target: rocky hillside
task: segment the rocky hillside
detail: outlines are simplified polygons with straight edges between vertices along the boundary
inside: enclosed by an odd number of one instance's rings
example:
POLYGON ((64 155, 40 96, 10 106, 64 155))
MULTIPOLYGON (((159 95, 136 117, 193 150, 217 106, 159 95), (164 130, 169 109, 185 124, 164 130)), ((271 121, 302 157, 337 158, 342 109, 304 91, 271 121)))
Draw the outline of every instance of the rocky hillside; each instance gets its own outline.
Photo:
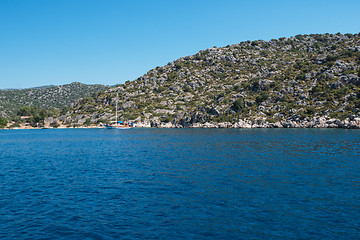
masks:
POLYGON ((21 107, 28 106, 35 106, 39 108, 43 108, 47 109, 51 107, 57 108, 61 108, 64 106, 68 106, 74 103, 81 98, 87 97, 98 91, 106 89, 108 87, 101 85, 88 85, 77 82, 72 83, 64 85, 56 86, 50 86, 34 88, 14 90, 0 90, 0 116, 7 118, 13 117, 21 107))
POLYGON ((121 119, 134 121, 138 126, 173 127, 335 127, 356 128, 360 126, 360 34, 322 34, 300 35, 288 38, 275 39, 268 41, 248 41, 220 48, 215 47, 203 50, 192 56, 183 57, 162 67, 157 67, 138 79, 98 93, 91 97, 82 100, 63 118, 67 124, 73 125, 89 122, 93 123, 104 122, 114 119, 116 93, 119 93, 119 114, 121 119))

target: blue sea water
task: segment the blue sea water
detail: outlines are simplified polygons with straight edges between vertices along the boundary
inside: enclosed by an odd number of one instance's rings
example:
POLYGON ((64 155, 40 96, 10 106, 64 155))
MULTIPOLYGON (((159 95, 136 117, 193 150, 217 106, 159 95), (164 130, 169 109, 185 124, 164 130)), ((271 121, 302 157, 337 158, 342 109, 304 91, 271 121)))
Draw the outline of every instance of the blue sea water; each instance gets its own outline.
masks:
POLYGON ((55 129, 51 130, 18 130, 0 131, 0 239, 359 239, 360 233, 360 130, 324 129, 142 129, 120 130, 94 129, 55 129))

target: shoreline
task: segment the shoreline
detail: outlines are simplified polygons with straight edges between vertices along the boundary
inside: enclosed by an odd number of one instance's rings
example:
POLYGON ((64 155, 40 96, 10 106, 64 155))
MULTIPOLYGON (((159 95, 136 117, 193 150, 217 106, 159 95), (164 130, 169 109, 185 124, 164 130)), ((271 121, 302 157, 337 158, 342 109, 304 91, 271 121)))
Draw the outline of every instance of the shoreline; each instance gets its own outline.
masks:
MULTIPOLYGON (((149 128, 153 129, 160 128, 190 128, 218 129, 239 129, 272 128, 295 128, 312 129, 310 128, 319 129, 326 129, 330 128, 335 129, 335 128, 342 129, 360 129, 360 118, 355 118, 351 120, 347 119, 342 121, 338 119, 328 119, 328 120, 323 117, 319 117, 311 120, 312 121, 304 120, 286 120, 275 122, 268 122, 265 120, 260 119, 254 120, 240 120, 234 123, 226 122, 214 123, 216 122, 194 123, 185 123, 181 124, 168 122, 168 123, 149 121, 137 123, 134 123, 134 129, 140 129, 149 128)), ((36 130, 59 129, 106 129, 106 127, 100 125, 82 126, 77 126, 75 127, 71 126, 61 125, 58 127, 51 127, 47 128, 41 127, 21 126, 17 128, 5 128, 0 130, 36 130)))
POLYGON ((258 118, 260 119, 251 120, 241 119, 234 123, 226 122, 214 123, 216 122, 194 123, 167 123, 150 121, 134 124, 137 127, 143 127, 166 128, 236 128, 234 129, 241 128, 331 128, 354 129, 360 129, 360 117, 355 117, 351 119, 340 120, 338 119, 327 119, 324 117, 315 117, 310 120, 308 119, 301 120, 299 119, 288 119, 276 122, 269 122, 264 119, 258 118))
POLYGON ((102 128, 106 128, 103 126, 79 126, 75 127, 62 125, 58 127, 38 127, 26 126, 22 126, 14 128, 8 128, 8 127, 1 129, 0 127, 0 130, 40 130, 57 129, 91 129, 102 128))

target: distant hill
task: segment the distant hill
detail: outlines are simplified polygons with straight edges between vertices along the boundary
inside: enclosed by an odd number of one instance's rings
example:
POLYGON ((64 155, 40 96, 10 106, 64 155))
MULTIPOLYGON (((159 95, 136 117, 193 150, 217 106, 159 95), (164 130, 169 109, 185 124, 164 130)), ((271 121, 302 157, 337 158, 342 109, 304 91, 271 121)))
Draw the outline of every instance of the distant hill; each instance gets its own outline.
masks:
POLYGON ((27 88, 10 88, 0 89, 0 91, 10 91, 19 90, 34 89, 40 89, 52 87, 56 87, 56 85, 46 85, 44 86, 33 87, 27 88))
POLYGON ((44 85, 46 86, 41 86, 30 88, 25 88, 28 89, 41 89, 53 87, 56 87, 56 85, 44 85))
POLYGON ((278 127, 349 127, 360 126, 360 34, 339 34, 322 34, 300 35, 288 38, 273 39, 269 41, 248 41, 220 48, 215 47, 203 50, 194 55, 181 58, 162 67, 157 67, 138 79, 98 93, 79 102, 66 116, 69 124, 80 124, 86 121, 96 122, 114 119, 115 109, 115 95, 119 93, 119 117, 124 120, 133 120, 140 126, 175 127, 278 127))
POLYGON ((45 86, 32 88, 22 89, 9 90, 9 89, 0 90, 0 116, 4 117, 9 118, 13 117, 21 107, 28 106, 34 106, 39 108, 43 108, 47 109, 51 107, 57 108, 61 108, 64 106, 69 106, 74 103, 81 98, 88 97, 95 93, 99 91, 107 88, 107 86, 96 84, 98 85, 90 85, 84 84, 77 82, 72 82, 74 83, 64 85, 56 86, 45 86))

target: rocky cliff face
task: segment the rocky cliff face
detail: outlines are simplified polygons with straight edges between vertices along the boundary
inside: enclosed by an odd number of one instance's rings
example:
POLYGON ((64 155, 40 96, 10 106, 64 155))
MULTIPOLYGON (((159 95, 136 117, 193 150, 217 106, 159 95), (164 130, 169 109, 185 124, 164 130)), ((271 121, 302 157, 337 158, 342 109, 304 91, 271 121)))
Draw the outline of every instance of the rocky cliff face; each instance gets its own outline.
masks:
POLYGON ((63 117, 66 123, 72 125, 87 122, 95 123, 113 120, 115 113, 115 95, 119 93, 119 117, 124 120, 134 121, 137 126, 156 127, 333 127, 358 128, 360 117, 360 34, 313 34, 311 35, 299 35, 289 38, 274 39, 270 41, 249 41, 220 48, 215 47, 203 50, 194 55, 181 58, 162 67, 157 67, 138 79, 98 93, 94 97, 83 99, 76 104, 74 108, 63 117))

